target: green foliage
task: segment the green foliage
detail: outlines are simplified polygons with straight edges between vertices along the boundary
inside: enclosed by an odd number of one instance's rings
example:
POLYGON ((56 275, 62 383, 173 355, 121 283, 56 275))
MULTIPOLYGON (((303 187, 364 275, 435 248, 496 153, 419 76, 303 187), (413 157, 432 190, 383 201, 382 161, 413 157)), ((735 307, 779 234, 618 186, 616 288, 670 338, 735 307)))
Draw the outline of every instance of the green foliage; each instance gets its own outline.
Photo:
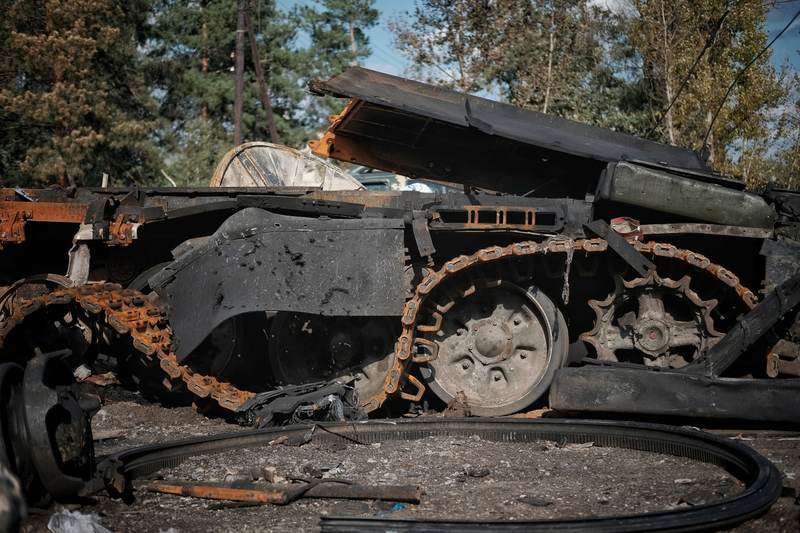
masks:
MULTIPOLYGON (((164 173, 180 184, 205 185, 219 159, 233 143, 234 59, 237 0, 0 0, 0 177, 4 184, 98 184, 103 171, 111 175, 113 185, 167 183, 164 173)), ((587 0, 418 0, 412 14, 391 24, 399 49, 412 61, 411 76, 468 92, 487 94, 520 106, 699 150, 712 116, 737 73, 768 41, 765 22, 769 4, 756 0, 627 0, 608 4, 587 0), (725 21, 691 75, 693 63, 729 6, 725 21), (665 112, 684 79, 689 81, 671 109, 665 112), (613 12, 600 5, 616 5, 613 12)), ((255 59, 247 45, 243 126, 246 141, 269 138, 254 73, 254 60, 262 64, 281 142, 299 147, 322 130, 328 115, 340 110, 340 100, 310 97, 304 88, 310 79, 329 77, 370 55, 366 30, 378 23, 374 0, 322 0, 282 11, 275 0, 249 0, 252 23, 260 53, 255 59)), ((708 139, 710 161, 720 171, 741 176, 753 188, 772 180, 797 186, 800 173, 800 110, 798 77, 772 66, 767 53, 749 69, 723 106, 708 139)))
POLYGON ((314 65, 315 75, 322 77, 340 72, 349 65, 357 63, 359 59, 370 56, 369 41, 364 31, 378 23, 379 13, 372 6, 374 0, 322 0, 320 8, 306 5, 301 6, 298 12, 301 21, 309 35, 312 43, 311 51, 315 57, 314 65))
POLYGON ((4 14, 0 22, 0 56, 4 58, 0 73, 0 119, 2 123, 0 134, 0 176, 13 183, 41 185, 57 182, 63 184, 98 184, 104 171, 124 182, 145 181, 152 174, 157 157, 151 134, 154 128, 154 107, 138 65, 137 48, 148 6, 144 1, 122 2, 98 0, 80 2, 50 0, 46 2, 1 2, 0 9, 4 14))
MULTIPOLYGON (((234 60, 237 2, 233 0, 118 0, 46 1, 0 0, 0 58, 0 172, 4 183, 42 185, 53 183, 98 184, 103 172, 107 172, 115 185, 167 183, 164 173, 180 184, 206 185, 215 166, 233 142, 234 60)), ((252 61, 261 61, 281 142, 300 147, 322 127, 337 104, 330 100, 314 101, 304 89, 311 78, 329 76, 370 53, 364 30, 375 24, 379 13, 372 8, 373 0, 326 0, 317 8, 299 8, 283 13, 273 0, 251 0, 251 19, 260 54, 254 59, 247 44, 243 126, 245 140, 268 139, 265 116, 258 94, 252 61)))
MULTIPOLYGON (((412 61, 411 73, 428 80, 469 92, 488 91, 513 104, 701 151, 706 130, 728 87, 742 67, 763 48, 768 38, 765 26, 768 3, 752 0, 731 3, 725 0, 632 0, 616 4, 616 13, 587 0, 493 0, 418 0, 412 15, 392 24, 398 48, 412 61), (728 6, 732 6, 722 26, 691 76, 689 71, 728 6), (666 111, 684 79, 689 81, 671 109, 666 111)), ((787 167, 780 158, 794 161, 792 149, 797 144, 790 120, 781 117, 788 95, 800 88, 796 78, 788 78, 786 70, 776 71, 765 54, 748 70, 723 107, 708 139, 710 161, 717 170, 739 176, 755 188, 773 177, 786 182, 787 167)))
MULTIPOLYGON (((229 0, 159 0, 154 4, 152 24, 146 50, 145 73, 159 104, 159 114, 165 121, 160 138, 168 173, 181 184, 207 184, 216 163, 233 144, 234 77, 233 73, 237 12, 237 2, 229 0)), ((262 56, 278 132, 284 142, 297 143, 304 137, 304 125, 298 105, 304 96, 298 74, 298 54, 289 47, 296 35, 295 26, 289 18, 277 10, 273 2, 257 2, 250 15, 262 56)), ((251 54, 246 53, 243 129, 245 141, 267 137, 264 113, 259 101, 251 54)))
MULTIPOLYGON (((148 80, 159 102, 159 115, 167 121, 160 141, 166 157, 167 171, 176 181, 185 184, 206 184, 217 162, 233 144, 233 108, 235 95, 233 74, 237 2, 229 0, 159 0, 154 7, 151 34, 146 51, 146 69, 148 80)), ((305 87, 310 78, 328 76, 341 70, 354 58, 349 44, 349 28, 352 23, 359 51, 355 57, 369 54, 362 28, 374 23, 378 13, 370 9, 371 0, 340 0, 324 2, 322 12, 306 7, 282 13, 272 0, 261 0, 250 4, 251 21, 264 71, 279 136, 283 144, 300 147, 322 126, 331 109, 322 102, 313 101, 306 93, 305 87), (298 45, 300 31, 307 31, 310 37, 310 47, 303 48, 298 45)), ((246 46, 245 84, 243 124, 244 141, 268 139, 265 112, 260 103, 250 47, 246 46)))
MULTIPOLYGON (((734 4, 711 45, 693 72, 685 89, 669 112, 660 113, 664 119, 657 123, 656 138, 665 142, 700 150, 714 113, 722 102, 728 87, 740 71, 767 43, 765 24, 768 7, 764 2, 750 0, 734 4)), ((769 167, 766 160, 784 132, 781 124, 773 119, 775 110, 787 103, 789 89, 785 72, 777 73, 766 54, 747 70, 724 105, 708 137, 708 148, 711 162, 718 170, 740 176, 752 186, 766 183, 766 177, 760 172, 769 167)), ((725 11, 727 3, 717 0, 647 0, 633 1, 635 13, 631 18, 629 32, 634 47, 643 59, 643 76, 653 87, 651 98, 661 110, 673 99, 681 81, 689 75, 692 64, 725 11)))

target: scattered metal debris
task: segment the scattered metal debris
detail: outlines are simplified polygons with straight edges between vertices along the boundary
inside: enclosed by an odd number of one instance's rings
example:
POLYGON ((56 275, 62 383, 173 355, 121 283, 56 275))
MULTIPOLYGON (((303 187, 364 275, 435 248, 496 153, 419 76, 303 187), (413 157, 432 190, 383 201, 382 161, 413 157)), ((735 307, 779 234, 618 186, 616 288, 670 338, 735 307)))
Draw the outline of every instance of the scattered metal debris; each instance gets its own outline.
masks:
POLYGON ((207 485, 172 481, 151 482, 147 487, 147 491, 209 499, 265 504, 286 505, 301 498, 322 498, 390 501, 394 502, 419 503, 421 495, 421 488, 413 486, 380 485, 372 486, 354 484, 344 480, 327 479, 298 483, 273 485, 239 483, 234 486, 207 485))

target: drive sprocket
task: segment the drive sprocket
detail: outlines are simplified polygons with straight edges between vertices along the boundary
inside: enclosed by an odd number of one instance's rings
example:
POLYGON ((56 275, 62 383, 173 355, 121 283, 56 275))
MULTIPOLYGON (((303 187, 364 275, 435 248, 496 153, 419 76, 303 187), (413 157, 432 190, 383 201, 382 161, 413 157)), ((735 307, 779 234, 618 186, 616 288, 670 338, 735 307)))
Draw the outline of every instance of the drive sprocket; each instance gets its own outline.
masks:
POLYGON ((679 368, 702 356, 724 336, 715 327, 712 311, 717 305, 717 300, 702 300, 691 287, 691 279, 688 275, 676 281, 651 272, 648 276, 627 281, 618 276, 615 280, 615 289, 604 301, 590 300, 589 305, 594 311, 596 316, 593 329, 581 335, 580 339, 594 346, 598 360, 634 362, 656 367, 679 368))

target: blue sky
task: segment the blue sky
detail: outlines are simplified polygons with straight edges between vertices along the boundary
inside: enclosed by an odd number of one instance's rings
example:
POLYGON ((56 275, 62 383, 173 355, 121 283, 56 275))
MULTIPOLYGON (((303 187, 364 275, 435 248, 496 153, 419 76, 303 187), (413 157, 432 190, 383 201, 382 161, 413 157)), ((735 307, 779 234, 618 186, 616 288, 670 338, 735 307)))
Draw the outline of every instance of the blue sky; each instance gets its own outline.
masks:
MULTIPOLYGON (((368 32, 372 51, 371 55, 364 63, 365 67, 392 74, 402 74, 408 66, 406 59, 394 49, 392 35, 388 28, 389 21, 403 16, 407 12, 413 11, 415 0, 376 0, 375 5, 381 14, 379 24, 368 32)), ((800 71, 800 17, 775 44, 772 51, 772 62, 779 67, 784 61, 788 61, 795 71, 800 71)), ((768 14, 767 27, 771 39, 791 18, 800 7, 800 0, 778 0, 779 4, 768 14)), ((298 4, 312 5, 314 0, 277 0, 279 7, 285 9, 298 4)), ((620 0, 595 0, 599 2, 614 4, 620 0)))
MULTIPOLYGON (((774 64, 779 65, 787 59, 795 71, 800 71, 800 18, 798 18, 787 31, 773 46, 773 55, 772 59, 774 64)), ((800 7, 800 0, 794 0, 778 4, 769 14, 767 22, 767 28, 770 34, 770 39, 779 32, 794 15, 800 7)))

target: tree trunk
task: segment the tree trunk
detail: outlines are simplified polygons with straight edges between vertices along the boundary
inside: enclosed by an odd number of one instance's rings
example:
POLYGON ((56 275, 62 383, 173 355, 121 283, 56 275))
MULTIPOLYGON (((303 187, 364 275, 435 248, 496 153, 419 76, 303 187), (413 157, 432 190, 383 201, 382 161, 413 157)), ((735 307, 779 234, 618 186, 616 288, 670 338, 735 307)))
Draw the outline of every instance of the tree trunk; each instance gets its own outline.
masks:
POLYGON ((352 55, 351 65, 357 65, 357 55, 358 51, 355 36, 355 28, 352 19, 349 22, 349 37, 352 55))
MULTIPOLYGON (((665 96, 667 103, 671 102, 673 97, 672 86, 670 62, 670 52, 668 36, 668 31, 665 11, 664 0, 661 0, 660 4, 661 12, 661 18, 663 34, 663 48, 664 70, 665 96)), ((669 141, 671 145, 676 145, 676 135, 673 118, 673 112, 671 108, 665 113, 665 119, 669 141)))
MULTIPOLYGON (((715 138, 714 138, 713 131, 709 131, 706 148, 708 149, 708 163, 712 166, 715 160, 714 147, 715 138)), ((709 128, 712 122, 713 117, 713 113, 709 109, 706 116, 706 128, 709 128)))
MULTIPOLYGON (((202 42, 201 59, 201 72, 204 78, 207 76, 209 68, 208 43, 208 31, 207 24, 203 22, 201 33, 202 42)), ((201 108, 201 116, 204 121, 208 121, 208 105, 206 101, 203 101, 201 108)))
POLYGON ((554 4, 551 14, 549 38, 549 45, 548 62, 546 74, 546 79, 545 92, 542 110, 543 113, 547 113, 549 105, 551 91, 553 59, 555 46, 555 14, 556 8, 554 4))
POLYGON ((237 24, 235 44, 235 91, 234 114, 234 144, 237 146, 242 143, 242 123, 244 80, 244 43, 245 9, 245 0, 238 0, 237 5, 237 24))

